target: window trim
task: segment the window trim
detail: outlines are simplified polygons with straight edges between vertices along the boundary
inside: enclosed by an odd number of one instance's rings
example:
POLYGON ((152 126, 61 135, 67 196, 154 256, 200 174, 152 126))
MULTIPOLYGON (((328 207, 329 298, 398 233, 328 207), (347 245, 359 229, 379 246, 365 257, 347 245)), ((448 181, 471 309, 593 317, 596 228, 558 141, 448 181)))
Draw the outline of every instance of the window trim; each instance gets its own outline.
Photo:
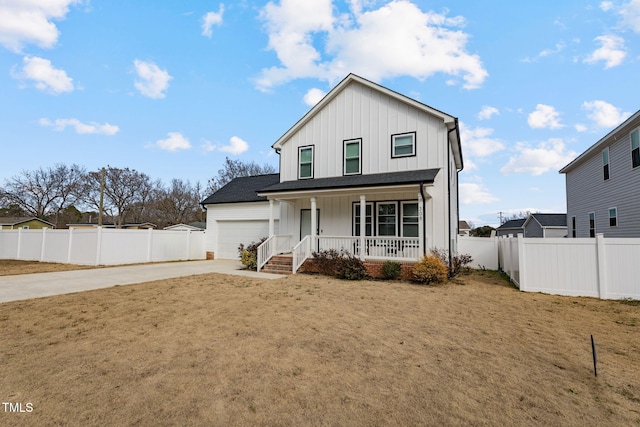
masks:
POLYGON ((589 228, 589 237, 593 237, 592 238, 596 236, 596 219, 595 212, 589 212, 588 214, 589 218, 588 222, 589 228), (592 220, 593 222, 593 228, 592 225, 592 220), (593 216, 593 221, 592 219, 593 216))
POLYGON ((362 174, 362 138, 352 138, 354 139, 343 140, 343 176, 360 175, 362 174), (358 157, 357 155, 358 163, 358 172, 352 172, 348 173, 346 169, 347 169, 347 144, 353 144, 358 142, 358 157))
POLYGON ((400 221, 400 227, 398 231, 399 237, 404 237, 419 238, 420 222, 420 206, 418 200, 414 201, 401 201, 400 204, 401 206, 399 214, 400 221), (417 236, 405 236, 404 233, 405 217, 410 218, 416 218, 416 223, 408 223, 410 224, 414 224, 418 226, 418 231, 417 236), (404 213, 404 205, 416 205, 417 209, 417 216, 406 216, 404 213))
POLYGON ((608 181, 610 178, 610 154, 609 147, 605 147, 602 151, 603 171, 603 175, 604 181, 608 181), (606 162, 605 159, 605 152, 606 154, 606 162))
POLYGON ((308 145, 306 146, 302 146, 298 147, 298 180, 309 179, 314 179, 314 171, 315 149, 315 145, 308 145), (311 163, 310 161, 311 168, 311 172, 310 176, 304 176, 306 177, 301 176, 301 165, 302 167, 301 159, 301 155, 302 151, 310 148, 311 152, 311 163))
POLYGON ((617 207, 612 207, 608 209, 609 219, 609 227, 617 227, 618 225, 618 216, 617 207), (614 216, 611 215, 612 211, 614 211, 614 216), (612 221, 613 219, 613 223, 612 225, 612 221))
POLYGON ((417 154, 417 134, 415 130, 411 132, 405 132, 391 135, 391 158, 396 158, 415 157, 417 154), (395 146, 395 142, 396 138, 406 136, 410 136, 408 135, 412 136, 413 141, 412 146, 412 153, 406 154, 396 155, 394 150, 395 146))
POLYGON ((632 169, 637 169, 640 165, 640 128, 636 128, 630 132, 630 139, 631 155, 631 159, 632 169), (633 145, 633 135, 635 132, 638 137, 637 136, 638 147, 634 148, 633 145), (636 151, 636 149, 638 154, 635 158, 638 159, 637 164, 634 165, 634 155, 634 151, 636 151))

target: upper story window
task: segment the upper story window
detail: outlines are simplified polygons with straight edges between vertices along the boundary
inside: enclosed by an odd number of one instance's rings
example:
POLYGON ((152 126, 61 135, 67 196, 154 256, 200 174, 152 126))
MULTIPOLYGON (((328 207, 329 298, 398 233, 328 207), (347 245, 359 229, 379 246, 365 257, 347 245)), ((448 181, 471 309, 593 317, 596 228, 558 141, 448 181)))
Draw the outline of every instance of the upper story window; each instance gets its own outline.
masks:
POLYGON ((307 146, 305 147, 299 147, 299 161, 298 178, 301 179, 313 178, 313 171, 314 146, 307 146))
POLYGON ((610 227, 616 227, 617 225, 617 208, 614 207, 609 209, 609 223, 610 227))
POLYGON ((610 178, 609 163, 609 148, 607 147, 602 151, 603 169, 603 174, 604 180, 608 180, 610 178))
POLYGON ((595 217, 595 213, 594 212, 590 212, 592 213, 589 213, 589 233, 590 237, 595 237, 596 231, 595 217))
POLYGON ((416 155, 416 132, 411 132, 409 133, 405 133, 392 135, 391 140, 392 144, 392 158, 414 156, 416 155))
POLYGON ((640 166, 640 131, 636 129, 630 133, 631 138, 631 147, 632 167, 635 168, 640 166))
POLYGON ((344 157, 343 174, 348 175, 361 174, 361 139, 355 139, 351 140, 344 140, 344 157))

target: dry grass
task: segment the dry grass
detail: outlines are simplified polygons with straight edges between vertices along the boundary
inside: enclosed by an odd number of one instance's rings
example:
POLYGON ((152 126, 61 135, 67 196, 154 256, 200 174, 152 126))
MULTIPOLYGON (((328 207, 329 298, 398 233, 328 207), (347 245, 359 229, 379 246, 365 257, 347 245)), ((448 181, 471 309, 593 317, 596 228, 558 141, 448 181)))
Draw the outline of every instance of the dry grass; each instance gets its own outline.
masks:
POLYGON ((298 275, 275 281, 212 274, 19 302, 0 304, 0 401, 33 403, 32 413, 0 413, 0 425, 498 425, 639 425, 640 415, 640 307, 619 302, 520 293, 496 274, 484 271, 436 288, 397 282, 346 282, 318 276, 298 275), (594 334, 599 356, 598 377, 593 376, 590 335, 594 334))
POLYGON ((63 271, 96 268, 92 266, 83 266, 70 264, 52 263, 47 263, 35 261, 5 260, 0 260, 0 276, 39 273, 63 271))

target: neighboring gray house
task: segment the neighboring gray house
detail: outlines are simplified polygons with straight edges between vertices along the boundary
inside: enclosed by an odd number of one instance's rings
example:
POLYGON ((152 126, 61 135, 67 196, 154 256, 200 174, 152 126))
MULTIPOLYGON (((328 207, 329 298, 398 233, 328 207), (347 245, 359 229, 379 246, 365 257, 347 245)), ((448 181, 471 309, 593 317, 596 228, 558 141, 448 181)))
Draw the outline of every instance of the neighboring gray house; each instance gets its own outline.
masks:
POLYGON ((543 213, 533 213, 535 214, 530 214, 523 224, 524 233, 524 237, 539 237, 537 238, 563 237, 567 236, 567 214, 543 213))
POLYGON ((506 236, 511 235, 516 236, 519 234, 524 234, 524 230, 523 226, 526 219, 523 218, 521 219, 508 220, 496 229, 496 236, 506 236))
POLYGON ((559 171, 566 175, 568 237, 593 237, 601 233, 608 237, 640 237, 640 110, 593 145, 569 164, 559 171))
POLYGON ((471 228, 467 222, 467 221, 462 220, 458 222, 458 235, 461 236, 469 236, 471 231, 471 228))

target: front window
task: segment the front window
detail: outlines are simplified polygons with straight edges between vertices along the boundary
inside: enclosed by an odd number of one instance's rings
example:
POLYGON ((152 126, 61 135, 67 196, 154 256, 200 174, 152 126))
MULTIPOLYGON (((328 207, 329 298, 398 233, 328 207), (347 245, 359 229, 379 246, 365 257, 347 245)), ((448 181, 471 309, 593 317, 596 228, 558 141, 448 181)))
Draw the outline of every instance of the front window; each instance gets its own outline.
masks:
POLYGON ((299 179, 313 178, 313 146, 308 147, 299 147, 299 179))
POLYGON ((631 132, 631 144, 632 164, 633 168, 640 166, 640 133, 638 129, 631 132))
POLYGON ((610 208, 609 211, 609 223, 610 227, 616 227, 617 225, 617 208, 610 208))
MULTIPOLYGON (((365 220, 365 236, 372 236, 373 228, 372 230, 373 222, 372 217, 373 209, 373 203, 366 203, 365 220)), ((356 203, 354 211, 354 236, 360 236, 360 226, 361 222, 360 205, 356 203)))
POLYGON ((595 237, 596 232, 595 217, 595 213, 591 212, 590 214, 589 212, 589 229, 590 237, 595 237))
POLYGON ((418 203, 402 203, 402 237, 419 237, 419 226, 418 203))
POLYGON ((608 180, 610 178, 609 163, 609 148, 607 147, 602 151, 603 165, 603 174, 604 180, 608 180))
POLYGON ((392 158, 403 157, 414 156, 416 153, 415 141, 416 133, 412 132, 408 133, 392 135, 392 158))
POLYGON ((361 174, 361 139, 356 139, 354 140, 350 140, 344 141, 344 167, 343 171, 344 175, 361 174))
POLYGON ((396 226, 396 203, 379 203, 377 209, 377 236, 396 236, 397 231, 396 226))

